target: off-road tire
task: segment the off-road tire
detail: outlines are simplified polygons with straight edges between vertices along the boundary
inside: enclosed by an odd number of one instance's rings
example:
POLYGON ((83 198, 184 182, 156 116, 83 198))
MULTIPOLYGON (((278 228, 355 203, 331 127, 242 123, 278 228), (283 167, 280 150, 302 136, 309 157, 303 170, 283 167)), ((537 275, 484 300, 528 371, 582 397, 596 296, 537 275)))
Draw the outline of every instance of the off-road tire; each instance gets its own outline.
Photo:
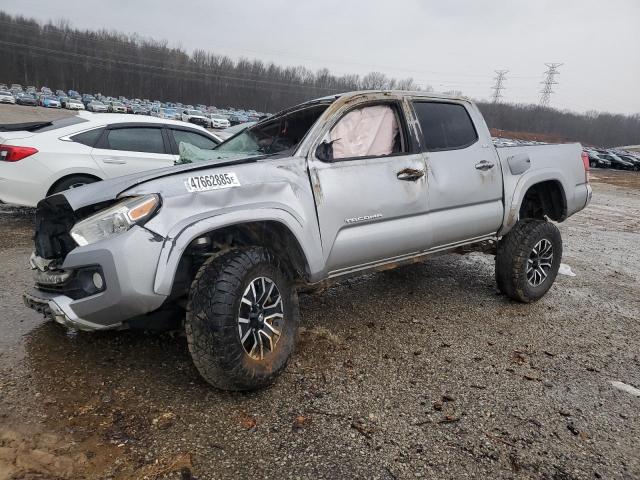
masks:
POLYGON ((540 299, 549 289, 554 282, 560 266, 562 255, 562 240, 558 228, 553 224, 547 221, 535 219, 525 219, 518 222, 507 235, 502 238, 498 244, 495 267, 495 273, 498 289, 512 299, 525 303, 529 303, 540 299), (542 239, 550 241, 553 247, 553 257, 550 270, 545 280, 539 286, 534 286, 529 283, 527 277, 527 261, 535 245, 542 239))
POLYGON ((56 184, 54 186, 49 193, 51 195, 62 192, 69 189, 99 181, 95 178, 90 176, 82 175, 74 175, 60 181, 56 184))
POLYGON ((194 363, 201 376, 214 387, 225 390, 254 390, 270 384, 285 367, 294 347, 298 326, 298 310, 297 295, 287 275, 270 251, 262 247, 253 247, 245 249, 234 250, 213 258, 201 267, 193 280, 190 291, 185 324, 188 347, 194 363), (251 281, 262 276, 268 276, 276 283, 281 295, 285 320, 281 336, 276 344, 273 352, 268 352, 261 361, 249 356, 241 344, 238 328, 239 308, 243 293, 251 281))

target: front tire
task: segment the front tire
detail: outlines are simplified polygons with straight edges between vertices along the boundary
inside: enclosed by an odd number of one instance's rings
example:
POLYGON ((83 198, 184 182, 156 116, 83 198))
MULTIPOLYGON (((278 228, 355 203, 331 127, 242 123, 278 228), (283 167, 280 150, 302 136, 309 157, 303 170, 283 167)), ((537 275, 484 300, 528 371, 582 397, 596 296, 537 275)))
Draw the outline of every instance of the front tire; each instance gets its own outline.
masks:
POLYGON ((540 299, 549 289, 554 282, 560 266, 562 255, 562 240, 558 228, 553 224, 543 220, 527 219, 518 222, 509 233, 500 240, 496 257, 496 279, 499 290, 511 298, 524 303, 529 303, 540 299))
POLYGON ((266 248, 253 247, 245 249, 229 251, 207 262, 200 268, 191 286, 185 324, 188 345, 194 364, 203 378, 213 386, 225 390, 254 390, 270 384, 285 367, 294 347, 298 324, 297 297, 290 280, 275 258, 266 248))

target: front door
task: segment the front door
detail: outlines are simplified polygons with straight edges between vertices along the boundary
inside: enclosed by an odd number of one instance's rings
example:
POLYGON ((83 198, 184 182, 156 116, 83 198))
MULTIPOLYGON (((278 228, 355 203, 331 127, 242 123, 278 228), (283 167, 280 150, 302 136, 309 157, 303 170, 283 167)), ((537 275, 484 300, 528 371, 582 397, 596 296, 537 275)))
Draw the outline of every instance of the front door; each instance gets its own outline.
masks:
POLYGON ((400 106, 394 102, 361 106, 345 113, 332 129, 326 140, 332 151, 328 158, 321 159, 313 152, 309 163, 328 274, 334 276, 420 251, 429 243, 426 223, 427 205, 425 161, 422 154, 412 152, 400 106))

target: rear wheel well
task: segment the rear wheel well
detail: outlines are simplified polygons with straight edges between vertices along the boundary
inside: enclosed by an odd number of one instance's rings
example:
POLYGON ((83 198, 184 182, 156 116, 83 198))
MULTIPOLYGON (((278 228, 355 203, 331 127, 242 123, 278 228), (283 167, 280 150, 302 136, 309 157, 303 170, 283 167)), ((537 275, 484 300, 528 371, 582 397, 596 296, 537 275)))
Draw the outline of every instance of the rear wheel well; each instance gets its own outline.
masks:
POLYGON ((306 258, 300 245, 293 233, 282 223, 275 221, 260 221, 233 225, 203 233, 193 240, 183 253, 177 268, 170 298, 176 299, 183 296, 187 293, 192 280, 202 264, 212 255, 218 255, 230 250, 253 246, 265 247, 272 252, 281 265, 284 271, 289 275, 293 282, 304 282, 308 276, 309 270, 306 258))
POLYGON ((547 218, 560 222, 567 218, 567 211, 566 200, 563 188, 559 181, 552 180, 536 183, 530 187, 523 198, 520 208, 520 219, 530 218, 539 219, 543 219, 547 218))
POLYGON ((93 181, 99 181, 103 180, 95 175, 83 173, 73 173, 75 174, 70 174, 63 177, 57 180, 48 190, 47 195, 48 196, 54 193, 61 184, 75 177, 80 177, 90 179, 93 181))

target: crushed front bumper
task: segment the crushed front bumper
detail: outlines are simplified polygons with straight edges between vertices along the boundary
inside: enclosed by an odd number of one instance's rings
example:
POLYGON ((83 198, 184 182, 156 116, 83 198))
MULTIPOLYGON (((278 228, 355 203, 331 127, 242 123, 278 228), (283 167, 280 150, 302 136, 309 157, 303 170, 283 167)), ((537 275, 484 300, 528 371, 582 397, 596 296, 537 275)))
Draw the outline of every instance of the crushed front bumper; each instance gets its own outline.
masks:
POLYGON ((62 295, 54 295, 34 289, 29 290, 31 291, 23 293, 23 300, 26 306, 63 325, 80 330, 89 331, 106 330, 120 327, 123 324, 111 325, 103 325, 94 323, 77 317, 77 316, 70 307, 70 303, 74 300, 62 295))
POLYGON ((104 284, 102 289, 96 293, 78 293, 78 288, 67 288, 65 284, 55 288, 52 284, 31 289, 23 295, 25 305, 50 317, 62 324, 82 330, 103 330, 123 328, 129 319, 152 312, 161 306, 166 299, 166 295, 156 294, 153 288, 158 261, 163 243, 162 239, 143 228, 137 226, 128 231, 97 243, 76 248, 69 252, 59 268, 65 272, 76 272, 90 268, 95 268, 102 274, 104 284))

